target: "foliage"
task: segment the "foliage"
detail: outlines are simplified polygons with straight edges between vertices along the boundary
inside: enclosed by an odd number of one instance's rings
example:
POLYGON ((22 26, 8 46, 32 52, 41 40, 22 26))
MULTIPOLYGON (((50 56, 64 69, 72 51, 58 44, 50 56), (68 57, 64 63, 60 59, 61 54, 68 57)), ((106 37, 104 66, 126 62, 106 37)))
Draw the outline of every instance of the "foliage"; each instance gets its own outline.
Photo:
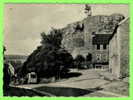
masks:
POLYGON ((42 41, 41 42, 43 46, 46 46, 51 45, 55 47, 56 48, 60 48, 62 38, 62 34, 61 30, 52 28, 52 30, 50 31, 48 35, 45 35, 47 34, 43 32, 41 33, 42 41))
POLYGON ((92 61, 92 54, 88 53, 86 57, 86 61, 92 61))
POLYGON ((90 53, 88 53, 86 57, 86 64, 87 68, 92 68, 92 54, 90 53))
POLYGON ((69 66, 71 66, 73 62, 73 59, 70 53, 68 53, 65 49, 61 48, 62 33, 61 30, 54 29, 53 28, 47 36, 45 32, 41 33, 42 40, 41 42, 41 46, 38 46, 36 50, 32 51, 34 52, 28 57, 26 63, 25 61, 21 70, 21 75, 19 75, 24 77, 27 73, 28 73, 33 71, 37 73, 37 76, 41 78, 42 77, 53 77, 53 76, 57 77, 59 73, 66 73, 68 70, 69 66))
POLYGON ((82 68, 83 66, 81 65, 85 62, 85 58, 81 55, 77 55, 74 61, 75 61, 75 66, 78 68, 82 68))

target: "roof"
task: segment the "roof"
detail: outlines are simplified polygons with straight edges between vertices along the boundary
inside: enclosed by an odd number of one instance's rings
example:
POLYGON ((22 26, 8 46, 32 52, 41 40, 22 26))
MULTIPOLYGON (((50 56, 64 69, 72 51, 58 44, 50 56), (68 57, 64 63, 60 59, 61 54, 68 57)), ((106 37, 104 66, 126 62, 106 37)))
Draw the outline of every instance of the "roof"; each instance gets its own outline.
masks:
POLYGON ((126 18, 119 23, 118 25, 120 25, 126 21, 129 20, 129 17, 126 18))
POLYGON ((112 34, 95 34, 95 35, 92 40, 92 43, 95 44, 109 44, 109 40, 112 34))
POLYGON ((109 39, 110 41, 114 35, 115 34, 117 34, 117 30, 119 26, 123 24, 125 22, 129 20, 129 17, 126 18, 119 23, 115 28, 113 33, 109 39))

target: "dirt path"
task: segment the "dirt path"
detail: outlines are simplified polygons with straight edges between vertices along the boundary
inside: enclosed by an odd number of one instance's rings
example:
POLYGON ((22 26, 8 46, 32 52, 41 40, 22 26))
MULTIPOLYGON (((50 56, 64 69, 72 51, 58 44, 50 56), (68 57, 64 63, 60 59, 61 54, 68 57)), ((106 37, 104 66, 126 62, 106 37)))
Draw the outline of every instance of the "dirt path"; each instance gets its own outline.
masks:
POLYGON ((118 94, 111 92, 100 90, 102 91, 97 91, 100 93, 104 94, 111 95, 115 97, 128 97, 120 94, 118 94))
MULTIPOLYGON (((82 73, 82 75, 78 77, 69 78, 69 79, 53 83, 41 84, 37 84, 21 85, 20 85, 16 87, 25 88, 34 89, 40 87, 46 87, 44 86, 51 87, 63 87, 76 88, 88 90, 98 87, 108 84, 110 84, 110 82, 101 78, 100 77, 98 73, 100 73, 100 71, 103 72, 100 70, 81 70, 77 72, 82 73)), ((99 90, 101 91, 96 91, 91 94, 87 94, 86 96, 102 96, 105 97, 103 96, 107 97, 105 96, 110 97, 127 97, 116 93, 113 93, 109 91, 99 90)))

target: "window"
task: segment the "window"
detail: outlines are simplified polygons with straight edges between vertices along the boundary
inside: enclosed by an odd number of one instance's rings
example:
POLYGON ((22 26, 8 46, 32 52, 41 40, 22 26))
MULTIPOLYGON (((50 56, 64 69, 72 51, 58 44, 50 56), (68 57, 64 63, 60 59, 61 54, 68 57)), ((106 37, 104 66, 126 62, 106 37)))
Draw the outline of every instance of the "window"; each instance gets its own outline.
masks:
POLYGON ((103 49, 106 49, 107 47, 107 45, 105 44, 103 44, 103 49))
POLYGON ((95 35, 95 32, 92 32, 92 35, 95 35))
POLYGON ((100 69, 103 67, 99 65, 100 66, 95 66, 95 68, 100 69))
POLYGON ((101 54, 96 54, 96 60, 99 61, 101 60, 101 54))
POLYGON ((100 44, 97 44, 97 50, 100 50, 100 44))

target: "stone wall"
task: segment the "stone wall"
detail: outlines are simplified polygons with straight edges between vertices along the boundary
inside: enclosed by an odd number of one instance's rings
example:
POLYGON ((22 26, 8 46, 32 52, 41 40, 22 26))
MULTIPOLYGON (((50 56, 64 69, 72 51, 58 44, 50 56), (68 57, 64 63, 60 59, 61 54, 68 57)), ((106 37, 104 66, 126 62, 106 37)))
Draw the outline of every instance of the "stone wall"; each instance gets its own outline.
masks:
POLYGON ((128 19, 120 25, 118 29, 118 34, 120 34, 120 64, 121 68, 120 72, 122 76, 122 77, 130 75, 129 74, 129 19, 128 19))
POLYGON ((101 46, 101 50, 97 50, 96 47, 96 45, 94 45, 93 48, 93 54, 92 52, 93 56, 93 62, 96 63, 100 63, 98 62, 103 63, 108 63, 109 59, 109 51, 108 46, 107 44, 107 49, 105 50, 102 49, 102 45, 99 46, 101 46), (98 58, 99 55, 99 60, 98 58))
POLYGON ((111 70, 112 74, 116 76, 116 77, 120 77, 120 54, 119 50, 120 52, 119 47, 119 38, 117 34, 115 33, 113 37, 110 41, 109 46, 109 69, 111 70))
MULTIPOLYGON (((63 34, 62 47, 63 47, 71 53, 75 54, 73 55, 75 56, 79 54, 83 55, 83 56, 87 53, 84 53, 84 52, 88 51, 87 52, 94 54, 94 60, 95 58, 95 53, 94 53, 92 40, 93 34, 110 34, 112 33, 119 22, 124 19, 124 16, 119 14, 114 14, 109 16, 101 15, 93 16, 89 16, 84 19, 80 21, 69 24, 65 27, 61 30, 63 30, 63 34), (80 52, 77 51, 81 50, 80 52), (83 53, 82 54, 82 49, 83 51, 83 53), (81 49, 79 48, 83 48, 81 49)), ((103 53, 105 52, 101 53, 105 55, 109 53, 106 53, 105 54, 103 53)), ((105 57, 106 59, 106 56, 105 57)))
POLYGON ((83 33, 84 35, 83 31, 82 27, 83 29, 82 22, 76 22, 71 24, 70 24, 66 26, 66 27, 61 30, 63 30, 63 34, 62 47, 63 47, 71 53, 72 53, 74 49, 80 47, 84 47, 84 37, 83 33))
POLYGON ((129 19, 125 19, 124 21, 120 23, 118 27, 116 32, 114 34, 109 43, 109 67, 112 71, 112 75, 113 74, 119 78, 119 77, 123 77, 128 76, 129 72, 129 19))

